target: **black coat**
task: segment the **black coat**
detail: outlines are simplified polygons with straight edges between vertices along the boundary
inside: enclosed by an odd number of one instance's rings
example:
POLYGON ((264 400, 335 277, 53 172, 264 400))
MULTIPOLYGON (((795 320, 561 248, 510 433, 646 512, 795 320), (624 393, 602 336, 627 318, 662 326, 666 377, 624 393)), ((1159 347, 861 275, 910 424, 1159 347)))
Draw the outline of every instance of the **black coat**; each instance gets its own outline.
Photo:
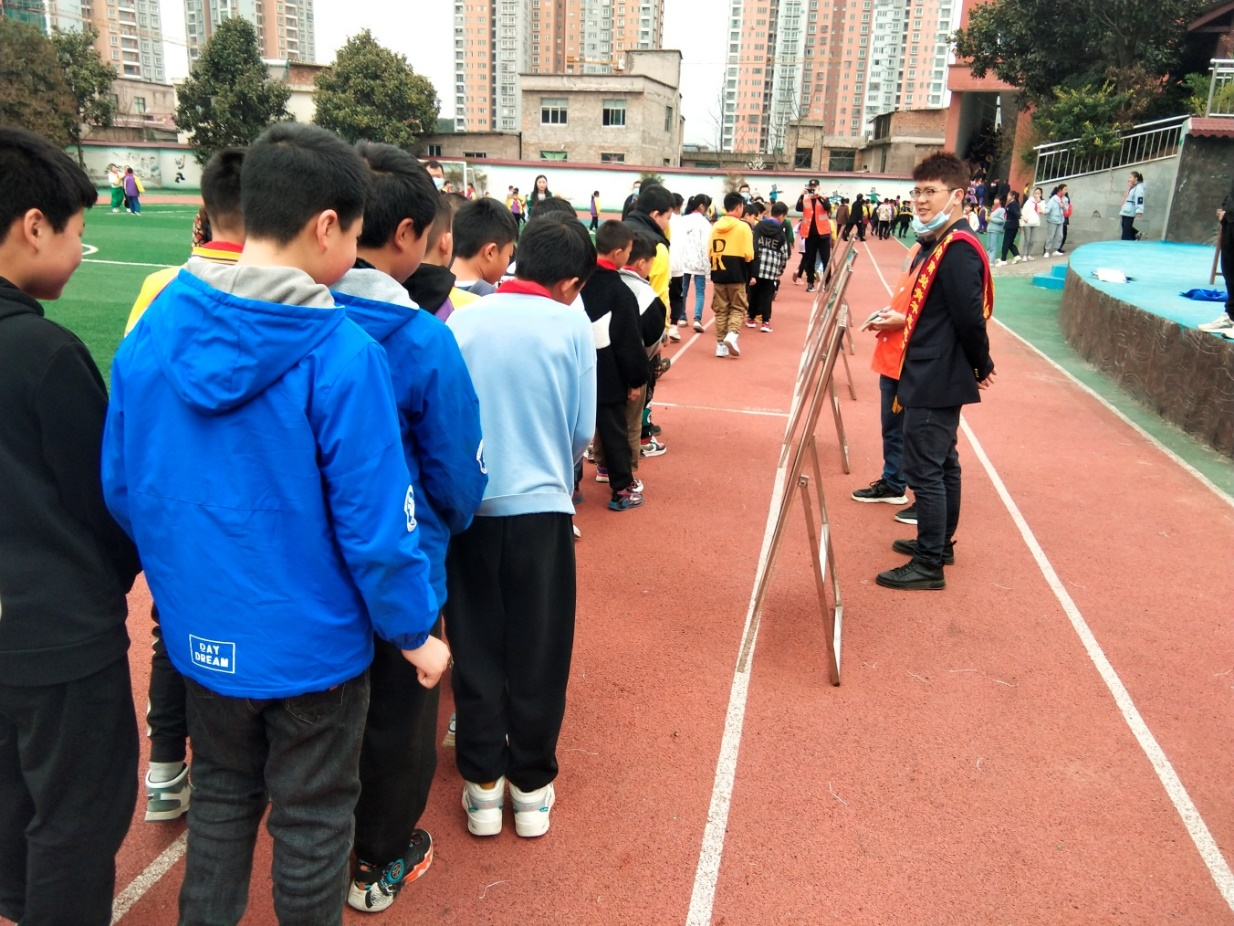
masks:
POLYGON ((637 298, 616 271, 598 267, 582 290, 582 302, 592 326, 596 344, 597 403, 614 404, 626 402, 629 389, 646 385, 650 371, 640 329, 640 316, 637 298))
POLYGON ((0 666, 0 682, 10 685, 51 685, 86 678, 125 656, 128 647, 126 595, 140 567, 134 546, 112 518, 104 503, 100 474, 101 445, 107 405, 105 384, 86 347, 73 333, 44 318, 40 303, 0 278, 0 469, 0 666))
MULTIPOLYGON (((977 249, 961 242, 950 246, 939 264, 935 279, 908 344, 898 388, 899 403, 907 408, 950 408, 981 401, 977 384, 994 371, 994 365, 989 355, 989 342, 982 310, 984 268, 981 255, 977 249)), ((933 247, 923 247, 916 262, 916 267, 933 251, 933 247)), ((967 225, 966 219, 952 225, 967 225)))

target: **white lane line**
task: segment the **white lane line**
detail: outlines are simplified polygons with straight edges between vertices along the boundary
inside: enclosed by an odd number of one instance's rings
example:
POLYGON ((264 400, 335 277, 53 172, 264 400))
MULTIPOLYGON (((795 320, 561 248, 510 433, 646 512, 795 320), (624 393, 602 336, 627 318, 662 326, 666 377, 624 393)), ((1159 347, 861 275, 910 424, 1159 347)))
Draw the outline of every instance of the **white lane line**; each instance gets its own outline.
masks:
POLYGON ((110 265, 145 267, 162 269, 182 265, 173 265, 157 263, 134 262, 109 260, 92 258, 84 258, 82 263, 90 263, 110 265))
POLYGON ((766 569, 777 517, 785 489, 786 469, 779 467, 774 484, 753 588, 751 594, 732 682, 709 808, 686 922, 686 926, 710 926, 722 857, 747 703, 749 682, 758 630, 752 621, 755 603, 755 592, 766 569))
POLYGON ((113 903, 113 913, 111 923, 115 926, 144 895, 152 887, 184 856, 187 843, 187 831, 185 831, 160 854, 154 861, 117 895, 113 903))
POLYGON ((1085 650, 1114 699, 1119 709, 1177 811, 1227 905, 1234 911, 1234 875, 1175 770, 1146 724, 1125 687, 1041 547, 1003 482, 966 421, 962 419, 961 426, 973 449, 1012 518, 1051 590, 1067 615, 1085 650))
POLYGON ((789 413, 771 409, 757 409, 749 408, 743 409, 716 407, 657 401, 653 401, 651 405, 668 408, 679 408, 715 412, 719 412, 760 416, 787 418, 789 413))
POLYGON ((681 345, 669 359, 676 365, 680 357, 702 337, 706 330, 712 326, 714 322, 714 316, 704 323, 704 332, 694 332, 693 336, 683 343, 670 340, 669 344, 676 344, 680 343, 681 345))
POLYGON ((1121 411, 1108 400, 1076 377, 1069 371, 1051 358, 1030 342, 998 319, 994 318, 1000 327, 1056 370, 1065 376, 1078 388, 1089 395, 1118 418, 1137 432, 1141 437, 1216 494, 1221 501, 1234 508, 1234 497, 1228 493, 1121 411))
POLYGON ((962 416, 961 426, 975 453, 1012 518, 1051 590, 1067 615, 1085 650, 1114 699, 1121 713, 1169 796, 1227 905, 1234 909, 1234 875, 1176 772, 1140 714, 1128 692, 1056 572, 968 423, 962 416))

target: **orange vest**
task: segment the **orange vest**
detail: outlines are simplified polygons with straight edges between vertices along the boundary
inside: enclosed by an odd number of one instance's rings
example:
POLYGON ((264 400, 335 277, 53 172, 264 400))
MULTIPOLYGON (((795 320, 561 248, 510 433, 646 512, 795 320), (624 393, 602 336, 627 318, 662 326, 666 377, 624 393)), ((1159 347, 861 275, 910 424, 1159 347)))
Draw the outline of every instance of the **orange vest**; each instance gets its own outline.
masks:
MULTIPOLYGON (((873 371, 881 375, 898 380, 900 373, 905 346, 901 329, 876 332, 876 343, 871 364, 873 371)), ((904 272, 900 279, 899 284, 891 298, 890 307, 894 312, 907 316, 909 303, 916 275, 913 269, 913 263, 921 247, 919 242, 909 250, 904 272)))
POLYGON ((803 203, 803 222, 808 233, 812 221, 819 235, 824 236, 831 236, 831 227, 829 214, 822 206, 821 202, 817 199, 813 201, 807 201, 803 203))

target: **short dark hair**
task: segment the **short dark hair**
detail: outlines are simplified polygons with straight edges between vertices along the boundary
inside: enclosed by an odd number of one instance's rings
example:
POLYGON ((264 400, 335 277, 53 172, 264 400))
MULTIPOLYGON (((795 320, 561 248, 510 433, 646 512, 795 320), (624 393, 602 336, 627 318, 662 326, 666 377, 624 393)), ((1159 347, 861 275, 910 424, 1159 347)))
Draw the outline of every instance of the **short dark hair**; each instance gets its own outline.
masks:
POLYGON ((487 197, 481 197, 469 201, 460 207, 454 217, 454 255, 466 260, 475 256, 487 244, 494 243, 501 249, 518 238, 518 227, 513 215, 500 201, 487 197))
POLYGON ((425 170, 433 169, 434 170, 443 170, 442 165, 436 159, 431 159, 424 163, 425 170))
POLYGON ((247 235, 251 238, 272 240, 281 245, 289 244, 317 214, 329 209, 336 212, 342 225, 347 228, 363 215, 369 184, 369 168, 354 149, 332 133, 315 125, 286 121, 270 127, 251 146, 243 164, 241 178, 242 201, 247 235))
POLYGON ((761 209, 758 203, 752 202, 746 202, 743 208, 743 216, 748 216, 752 215, 756 216, 761 214, 761 209))
POLYGON ((631 253, 627 261, 631 264, 640 260, 654 258, 657 248, 657 242, 648 231, 641 229, 636 229, 633 234, 631 253))
POLYGON ((942 151, 929 156, 913 168, 912 177, 914 181, 940 180, 947 184, 949 190, 968 188, 969 172, 963 161, 952 152, 942 151))
POLYGON ((567 215, 577 219, 577 213, 572 204, 563 198, 550 195, 545 199, 534 204, 534 216, 539 217, 554 214, 567 215))
POLYGON ((369 194, 365 207, 363 228, 357 244, 366 248, 380 248, 389 242, 403 220, 410 219, 417 237, 422 237, 434 222, 440 197, 426 169, 408 152, 389 144, 361 141, 356 144, 356 151, 369 167, 369 194))
POLYGON ((597 254, 589 233, 579 221, 565 221, 556 215, 533 218, 526 226, 519 241, 516 265, 516 278, 547 286, 551 286, 563 280, 577 278, 584 284, 595 270, 597 254))
POLYGON ((241 147, 227 147, 215 152, 203 170, 201 178, 201 193, 207 216, 225 222, 238 220, 243 218, 241 177, 243 164, 248 149, 241 147))
POLYGON ((726 194, 723 201, 724 209, 726 213, 731 211, 745 203, 744 197, 739 193, 734 191, 726 194))
POLYGON ((433 222, 430 228, 426 247, 430 252, 435 248, 443 235, 452 230, 454 217, 460 207, 468 201, 461 193, 438 193, 438 202, 433 222))
POLYGON ((40 210, 57 233, 63 231, 71 218, 97 201, 97 191, 87 175, 64 151, 43 137, 27 130, 8 126, 0 126, 0 211, 0 242, 4 241, 13 224, 32 209, 40 210))
POLYGON ((598 227, 595 237, 595 245, 598 254, 608 254, 625 248, 633 239, 633 228, 618 220, 607 220, 598 227))
POLYGON ((774 217, 782 217, 787 215, 789 210, 787 204, 781 201, 777 201, 771 208, 771 215, 774 217))
POLYGON ((684 199, 682 195, 673 191, 672 195, 674 206, 674 208, 682 207, 684 203, 684 199))
POLYGON ((671 212, 674 207, 673 194, 661 184, 655 183, 649 183, 641 186, 638 198, 633 210, 648 215, 671 212))

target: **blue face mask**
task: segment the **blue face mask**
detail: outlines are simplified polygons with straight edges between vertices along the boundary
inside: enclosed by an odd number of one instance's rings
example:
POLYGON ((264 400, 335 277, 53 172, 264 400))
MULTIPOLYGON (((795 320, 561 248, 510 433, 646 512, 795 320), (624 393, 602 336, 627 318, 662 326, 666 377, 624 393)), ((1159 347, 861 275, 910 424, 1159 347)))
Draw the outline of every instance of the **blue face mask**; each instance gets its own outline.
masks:
POLYGON ((917 237, 932 235, 939 230, 945 227, 950 223, 952 216, 952 212, 943 212, 939 211, 928 223, 924 223, 915 214, 912 220, 912 230, 917 237))
POLYGON ((433 177, 434 187, 439 191, 443 189, 445 182, 444 178, 433 177))

